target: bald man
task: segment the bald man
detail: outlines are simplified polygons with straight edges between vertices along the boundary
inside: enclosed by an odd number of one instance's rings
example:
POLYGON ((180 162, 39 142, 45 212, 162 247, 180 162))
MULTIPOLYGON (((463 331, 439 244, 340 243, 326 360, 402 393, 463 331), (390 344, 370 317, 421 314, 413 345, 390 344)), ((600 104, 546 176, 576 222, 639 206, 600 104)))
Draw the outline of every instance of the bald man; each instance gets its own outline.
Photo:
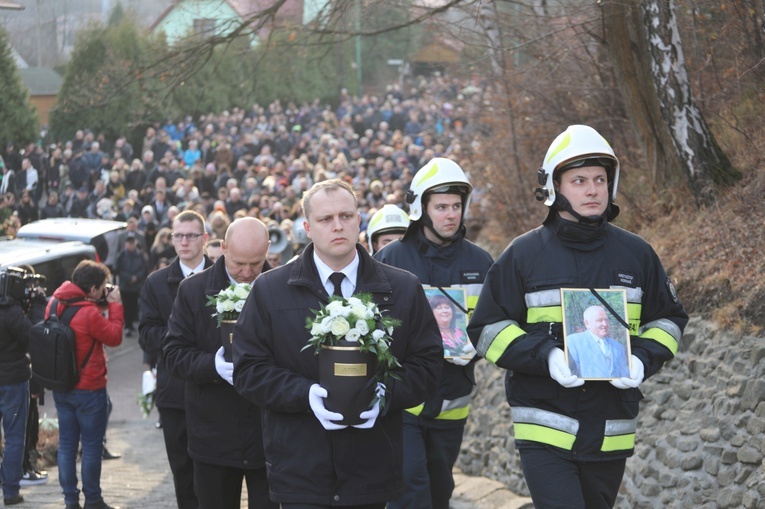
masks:
POLYGON ((233 364, 224 360, 217 320, 211 316, 213 309, 206 305, 207 297, 215 295, 233 283, 252 283, 261 272, 269 268, 265 261, 270 242, 267 227, 258 219, 247 217, 234 221, 229 227, 221 244, 222 254, 212 267, 183 280, 179 288, 170 319, 164 352, 166 365, 173 375, 185 380, 188 450, 194 464, 194 481, 200 509, 222 509, 239 508, 243 479, 247 484, 249 508, 279 507, 270 501, 265 468, 259 407, 240 396, 233 387, 233 364))

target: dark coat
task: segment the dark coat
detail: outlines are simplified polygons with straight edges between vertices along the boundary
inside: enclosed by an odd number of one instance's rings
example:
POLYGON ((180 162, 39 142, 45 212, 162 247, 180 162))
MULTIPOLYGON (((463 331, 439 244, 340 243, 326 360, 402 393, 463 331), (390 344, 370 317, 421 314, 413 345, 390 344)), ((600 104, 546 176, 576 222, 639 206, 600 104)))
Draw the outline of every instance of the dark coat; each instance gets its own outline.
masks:
POLYGON ((124 248, 117 257, 116 264, 116 271, 119 278, 119 283, 120 291, 127 293, 132 292, 136 293, 140 292, 147 274, 146 265, 145 260, 140 250, 136 249, 132 251, 124 248), (136 280, 132 281, 132 276, 136 276, 136 280))
MULTIPOLYGON (((149 275, 142 290, 140 304, 139 343, 143 351, 152 359, 157 358, 157 385, 156 406, 161 408, 185 409, 184 397, 184 381, 171 375, 164 364, 162 357, 162 349, 165 343, 165 336, 167 332, 167 325, 183 274, 179 259, 175 258, 170 265, 154 272, 149 275)), ((212 262, 205 257, 205 268, 212 266, 212 262)))
POLYGON ((382 312, 403 322, 393 333, 392 351, 403 366, 397 372, 401 379, 388 379, 385 406, 372 429, 348 428, 327 432, 311 411, 308 399, 309 388, 319 380, 319 360, 311 349, 301 351, 310 338, 305 322, 329 297, 318 277, 313 260, 313 244, 309 244, 299 258, 260 276, 256 281, 235 328, 234 337, 235 386, 240 393, 263 408, 263 434, 271 497, 275 502, 332 505, 360 505, 395 500, 403 494, 402 467, 403 463, 402 410, 417 405, 429 397, 435 390, 442 366, 443 351, 439 332, 434 317, 419 281, 411 273, 374 261, 361 246, 357 245, 360 261, 356 293, 370 293, 382 312))
POLYGON ((225 269, 225 256, 221 256, 211 268, 187 278, 180 285, 168 326, 168 331, 164 353, 166 365, 173 375, 185 380, 188 441, 188 450, 191 458, 204 463, 244 469, 264 468, 264 463, 260 408, 238 394, 234 387, 220 377, 215 368, 215 353, 221 346, 221 332, 217 325, 217 319, 211 316, 215 309, 206 305, 207 297, 214 295, 231 284, 225 269))
POLYGON ((27 354, 29 349, 29 336, 33 324, 25 314, 20 304, 14 301, 7 304, 0 305, 0 386, 18 384, 29 380, 31 376, 30 360, 27 354))

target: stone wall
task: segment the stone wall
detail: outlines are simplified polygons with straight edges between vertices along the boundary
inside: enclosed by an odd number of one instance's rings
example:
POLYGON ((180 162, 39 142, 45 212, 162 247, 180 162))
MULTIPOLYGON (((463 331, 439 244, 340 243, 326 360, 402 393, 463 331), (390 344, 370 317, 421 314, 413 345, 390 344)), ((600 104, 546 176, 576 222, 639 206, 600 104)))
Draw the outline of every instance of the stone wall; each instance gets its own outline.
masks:
MULTIPOLYGON (((765 376, 765 339, 731 334, 697 318, 692 318, 685 332, 678 356, 659 373, 640 386, 646 398, 642 402, 635 455, 628 460, 620 495, 616 505, 617 509, 692 508, 765 508, 765 376)), ((466 474, 485 476, 499 481, 518 494, 528 495, 514 443, 509 409, 504 396, 503 371, 482 361, 475 372, 478 384, 457 466, 466 474)))

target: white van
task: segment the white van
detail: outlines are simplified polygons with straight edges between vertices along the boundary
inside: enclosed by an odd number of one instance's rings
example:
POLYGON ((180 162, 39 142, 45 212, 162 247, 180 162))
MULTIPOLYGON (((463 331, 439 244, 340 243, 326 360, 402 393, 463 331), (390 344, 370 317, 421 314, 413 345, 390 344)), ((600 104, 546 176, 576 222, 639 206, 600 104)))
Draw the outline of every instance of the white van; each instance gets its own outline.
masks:
POLYGON ((125 222, 98 219, 76 218, 52 218, 29 223, 21 227, 16 235, 18 239, 33 239, 55 243, 69 241, 78 241, 95 246, 97 254, 97 261, 103 262, 108 266, 112 267, 116 261, 116 257, 119 250, 118 237, 126 228, 125 222))

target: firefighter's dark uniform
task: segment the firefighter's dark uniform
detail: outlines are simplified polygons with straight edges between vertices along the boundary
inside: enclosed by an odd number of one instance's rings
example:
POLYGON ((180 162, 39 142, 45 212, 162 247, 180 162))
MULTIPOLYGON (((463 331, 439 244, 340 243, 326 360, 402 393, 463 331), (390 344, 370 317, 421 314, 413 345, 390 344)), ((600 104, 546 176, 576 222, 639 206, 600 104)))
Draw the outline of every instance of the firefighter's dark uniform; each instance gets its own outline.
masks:
MULTIPOLYGON (((606 381, 594 381, 575 388, 565 388, 549 376, 547 357, 553 347, 563 348, 561 288, 608 289, 626 289, 631 352, 644 363, 646 380, 675 355, 682 332, 688 319, 654 250, 640 237, 605 222, 597 227, 587 227, 561 219, 557 215, 548 223, 515 239, 491 268, 468 329, 477 351, 490 362, 506 370, 506 394, 513 418, 516 447, 529 458, 524 465, 527 482, 560 488, 546 491, 553 495, 563 491, 564 473, 559 480, 555 470, 541 469, 547 453, 568 460, 576 469, 589 464, 592 468, 611 472, 609 481, 600 474, 581 472, 586 507, 609 507, 608 500, 592 502, 602 497, 603 483, 610 484, 615 498, 622 476, 625 458, 633 454, 639 401, 643 396, 638 388, 620 390, 606 381), (591 474, 594 480, 588 486, 585 477, 591 474)), ((570 499, 560 506, 575 507, 576 503, 570 499)), ((557 507, 551 500, 549 507, 557 507)))
MULTIPOLYGON (((445 360, 438 388, 434 396, 416 407, 406 410, 404 414, 404 438, 405 442, 404 471, 406 494, 398 501, 389 504, 388 508, 404 508, 417 507, 448 508, 454 484, 451 470, 459 453, 465 424, 467 420, 474 381, 474 362, 477 357, 466 366, 461 366, 445 360)), ((468 315, 474 309, 486 275, 492 263, 492 258, 487 252, 464 238, 465 229, 455 242, 445 246, 438 246, 426 239, 419 223, 412 223, 403 239, 388 244, 374 256, 379 261, 408 271, 416 275, 424 286, 447 288, 465 288, 468 315)))

